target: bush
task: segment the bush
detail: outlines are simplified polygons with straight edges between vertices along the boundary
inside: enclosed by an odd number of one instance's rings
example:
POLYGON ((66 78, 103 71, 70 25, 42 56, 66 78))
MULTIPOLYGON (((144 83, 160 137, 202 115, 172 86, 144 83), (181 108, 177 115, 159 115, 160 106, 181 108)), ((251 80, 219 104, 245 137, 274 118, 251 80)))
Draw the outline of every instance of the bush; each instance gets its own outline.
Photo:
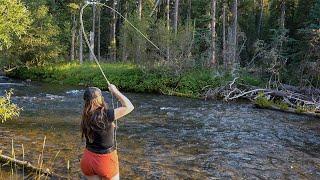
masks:
POLYGON ((267 108, 272 106, 273 103, 272 100, 270 100, 263 94, 261 92, 255 100, 255 104, 256 104, 261 107, 267 108))
POLYGON ((289 105, 282 101, 276 101, 274 104, 282 110, 288 110, 289 109, 289 105))
POLYGON ((6 121, 7 120, 11 119, 15 117, 19 117, 20 113, 20 112, 22 109, 20 108, 15 104, 11 102, 11 96, 13 93, 13 91, 11 89, 10 91, 6 91, 6 92, 5 96, 0 96, 0 119, 2 123, 6 121))

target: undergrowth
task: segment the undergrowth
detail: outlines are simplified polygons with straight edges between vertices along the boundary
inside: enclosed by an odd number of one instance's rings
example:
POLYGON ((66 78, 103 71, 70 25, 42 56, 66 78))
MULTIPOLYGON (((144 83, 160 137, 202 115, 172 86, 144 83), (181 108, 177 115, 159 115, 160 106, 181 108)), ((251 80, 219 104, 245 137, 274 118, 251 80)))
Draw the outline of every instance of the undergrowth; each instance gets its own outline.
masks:
MULTIPOLYGON (((149 70, 143 70, 136 65, 125 63, 102 63, 101 65, 109 81, 114 84, 122 90, 129 92, 159 93, 163 94, 192 97, 200 97, 203 93, 203 87, 208 86, 217 87, 227 82, 228 78, 226 77, 214 76, 214 75, 211 69, 196 69, 185 71, 178 75, 172 73, 168 70, 160 67, 149 70)), ((97 65, 93 63, 85 63, 81 65, 77 63, 63 63, 58 64, 26 68, 20 68, 10 73, 9 76, 16 77, 23 79, 28 79, 45 82, 73 85, 92 86, 98 87, 104 90, 107 89, 107 85, 97 65)))

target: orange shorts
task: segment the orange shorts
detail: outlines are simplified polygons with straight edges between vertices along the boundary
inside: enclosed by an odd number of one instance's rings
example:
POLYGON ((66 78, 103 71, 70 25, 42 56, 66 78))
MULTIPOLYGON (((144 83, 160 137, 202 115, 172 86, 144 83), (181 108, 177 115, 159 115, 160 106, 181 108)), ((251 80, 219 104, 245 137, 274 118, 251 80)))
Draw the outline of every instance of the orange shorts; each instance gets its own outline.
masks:
POLYGON ((84 174, 84 175, 89 176, 97 175, 104 178, 109 179, 110 179, 119 173, 119 165, 117 152, 115 149, 113 152, 106 154, 99 154, 88 151, 90 150, 85 149, 80 163, 81 169, 84 174))

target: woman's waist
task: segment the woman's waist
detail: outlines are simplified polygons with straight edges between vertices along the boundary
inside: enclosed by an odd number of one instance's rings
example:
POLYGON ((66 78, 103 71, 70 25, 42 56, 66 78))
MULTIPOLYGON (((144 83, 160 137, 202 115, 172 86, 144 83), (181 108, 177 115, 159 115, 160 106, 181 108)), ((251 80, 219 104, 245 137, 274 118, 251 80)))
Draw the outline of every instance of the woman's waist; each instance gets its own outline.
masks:
POLYGON ((101 155, 108 154, 109 154, 115 151, 116 149, 115 145, 109 147, 97 146, 87 145, 89 144, 86 145, 86 150, 92 153, 101 155))

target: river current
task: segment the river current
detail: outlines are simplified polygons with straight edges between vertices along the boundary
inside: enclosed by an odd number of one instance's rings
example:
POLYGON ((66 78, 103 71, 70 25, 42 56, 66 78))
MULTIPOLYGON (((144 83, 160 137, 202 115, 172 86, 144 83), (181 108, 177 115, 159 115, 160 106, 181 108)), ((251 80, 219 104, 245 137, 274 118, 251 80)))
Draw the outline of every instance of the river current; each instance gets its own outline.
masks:
MULTIPOLYGON (((242 102, 236 102, 228 103, 220 101, 209 101, 149 94, 141 94, 125 93, 132 101, 135 107, 134 112, 118 121, 117 139, 120 164, 120 173, 121 179, 261 179, 320 179, 320 120, 308 117, 268 110, 254 108, 250 103, 242 102)), ((14 89, 13 102, 24 108, 19 119, 0 124, 0 148, 3 154, 11 155, 13 143, 16 158, 22 159, 22 143, 25 150, 25 158, 36 165, 41 152, 44 139, 46 137, 44 152, 44 166, 73 179, 83 178, 79 165, 80 160, 84 146, 80 134, 80 122, 83 103, 82 98, 83 88, 39 83, 28 83, 0 77, 0 95, 3 95, 5 90, 14 89)), ((0 178, 6 179, 11 174, 4 171, 0 173, 0 178)), ((113 107, 110 95, 105 93, 106 98, 113 107)), ((114 100, 114 107, 120 105, 114 100)))

